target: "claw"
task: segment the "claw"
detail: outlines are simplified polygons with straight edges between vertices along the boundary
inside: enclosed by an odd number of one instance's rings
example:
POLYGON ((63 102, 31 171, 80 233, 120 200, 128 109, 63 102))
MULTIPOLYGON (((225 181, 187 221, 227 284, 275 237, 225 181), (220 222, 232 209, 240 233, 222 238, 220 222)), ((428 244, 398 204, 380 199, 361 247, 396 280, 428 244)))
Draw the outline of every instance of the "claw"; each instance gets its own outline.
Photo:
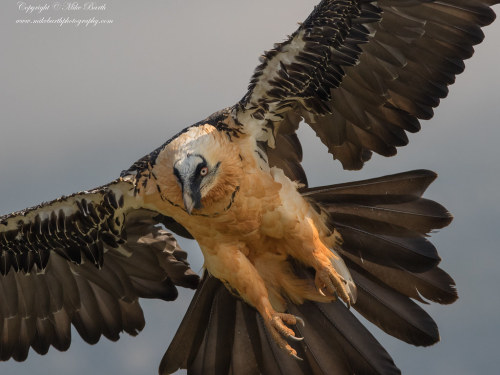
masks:
POLYGON ((338 274, 333 267, 325 267, 316 270, 316 274, 315 281, 316 287, 321 295, 325 297, 330 297, 334 299, 338 296, 348 305, 350 305, 350 298, 347 292, 346 285, 348 284, 344 277, 338 274), (326 291, 328 295, 324 293, 326 291))
POLYGON ((300 323, 303 327, 305 327, 305 323, 303 319, 297 316, 295 316, 296 321, 300 323))
POLYGON ((287 338, 298 342, 303 340, 305 338, 303 337, 299 337, 291 335, 290 335, 288 336, 287 337, 287 338))
POLYGON ((300 318, 290 314, 280 313, 274 312, 271 316, 271 318, 265 323, 274 340, 278 345, 281 348, 287 351, 290 355, 299 360, 302 360, 297 354, 296 350, 289 345, 286 340, 290 339, 291 340, 297 342, 301 341, 305 338, 295 336, 295 332, 287 325, 296 325, 299 323, 303 326, 305 326, 305 322, 300 318))

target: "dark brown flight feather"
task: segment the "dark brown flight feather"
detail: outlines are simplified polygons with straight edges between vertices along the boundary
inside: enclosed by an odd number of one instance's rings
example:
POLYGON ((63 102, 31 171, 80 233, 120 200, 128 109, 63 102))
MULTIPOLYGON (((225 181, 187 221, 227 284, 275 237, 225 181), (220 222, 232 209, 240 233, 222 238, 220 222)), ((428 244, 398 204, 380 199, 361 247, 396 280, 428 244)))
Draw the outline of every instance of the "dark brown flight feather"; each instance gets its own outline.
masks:
POLYGON ((110 219, 115 211, 123 205, 123 199, 111 197, 113 185, 126 183, 116 182, 104 187, 62 198, 27 210, 1 217, 0 232, 9 241, 0 243, 2 253, 15 253, 12 264, 3 263, 5 271, 0 278, 0 360, 12 358, 18 361, 26 360, 30 346, 39 354, 46 354, 51 345, 62 352, 69 348, 71 340, 71 323, 86 342, 94 344, 103 336, 113 341, 118 341, 121 331, 136 336, 146 324, 137 298, 157 298, 169 301, 177 298, 177 286, 197 288, 199 277, 188 267, 185 254, 171 235, 159 227, 153 218, 158 214, 145 210, 122 213, 119 227, 110 219), (25 253, 39 248, 43 249, 46 259, 45 263, 23 262, 25 253), (101 241, 98 248, 99 253, 92 253, 81 249, 94 243, 90 240, 101 241), (96 237, 81 234, 98 230, 96 237), (38 242, 28 238, 34 232, 38 242), (110 236, 108 240, 102 239, 103 232, 110 236), (71 213, 63 216, 63 209, 71 213))
MULTIPOLYGON (((294 132, 301 118, 313 129, 335 159, 339 159, 345 169, 359 169, 370 159, 372 151, 385 156, 393 156, 397 148, 408 144, 407 132, 420 131, 419 119, 431 119, 433 110, 448 93, 448 87, 464 69, 464 60, 470 58, 474 51, 473 47, 485 38, 481 28, 495 20, 495 14, 489 6, 497 4, 498 0, 478 1, 462 0, 429 1, 425 0, 400 1, 390 0, 370 1, 366 0, 352 1, 323 0, 289 39, 265 53, 250 82, 248 92, 235 107, 235 116, 239 119, 249 115, 263 124, 262 129, 270 123, 278 134, 294 132), (289 126, 282 125, 284 115, 289 126), (287 116, 287 112, 294 112, 294 116, 287 116)), ((270 136, 257 132, 256 137, 271 143, 270 136)))
MULTIPOLYGON (((374 152, 389 157, 408 142, 407 133, 420 131, 420 120, 429 118, 474 51, 473 46, 483 41, 482 27, 491 23, 496 16, 490 7, 500 0, 322 0, 293 35, 264 54, 250 81, 249 89, 241 101, 193 125, 210 124, 234 142, 245 133, 256 138, 256 158, 284 171, 291 180, 301 183, 300 194, 327 217, 329 226, 338 230, 344 240, 339 252, 358 287, 358 301, 351 307, 389 334, 411 344, 425 346, 440 340, 436 324, 417 302, 449 304, 458 299, 453 279, 438 267, 440 257, 428 237, 431 232, 449 225, 453 217, 439 204, 421 196, 436 177, 432 171, 420 170, 367 180, 308 189, 306 174, 301 165, 302 149, 296 132, 301 121, 305 121, 345 169, 360 169, 374 152)), ((86 342, 95 343, 103 336, 116 341, 123 331, 135 336, 145 324, 138 298, 157 298, 169 301, 177 298, 177 286, 198 288, 177 333, 161 361, 160 374, 167 374, 186 367, 189 374, 299 374, 396 374, 401 373, 387 352, 341 302, 288 304, 288 312, 303 317, 306 325, 293 327, 305 340, 292 343, 303 361, 296 360, 276 345, 256 310, 228 291, 222 283, 206 272, 202 281, 189 267, 186 254, 161 224, 176 234, 190 238, 192 234, 172 217, 134 206, 133 200, 155 175, 152 170, 166 145, 193 127, 187 128, 121 173, 121 178, 95 190, 85 191, 0 218, 0 360, 25 360, 30 347, 42 355, 52 346, 65 351, 71 343, 71 323, 86 342)), ((299 277, 314 282, 314 272, 290 259, 290 266, 299 277)))

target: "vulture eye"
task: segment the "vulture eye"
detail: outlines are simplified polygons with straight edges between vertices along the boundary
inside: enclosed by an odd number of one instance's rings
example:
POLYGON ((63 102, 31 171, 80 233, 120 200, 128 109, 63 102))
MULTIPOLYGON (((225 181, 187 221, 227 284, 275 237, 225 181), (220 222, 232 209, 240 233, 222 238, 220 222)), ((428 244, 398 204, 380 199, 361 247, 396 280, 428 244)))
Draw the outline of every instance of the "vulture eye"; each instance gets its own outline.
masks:
POLYGON ((206 176, 208 172, 208 167, 203 167, 202 169, 201 167, 200 174, 202 176, 206 176))

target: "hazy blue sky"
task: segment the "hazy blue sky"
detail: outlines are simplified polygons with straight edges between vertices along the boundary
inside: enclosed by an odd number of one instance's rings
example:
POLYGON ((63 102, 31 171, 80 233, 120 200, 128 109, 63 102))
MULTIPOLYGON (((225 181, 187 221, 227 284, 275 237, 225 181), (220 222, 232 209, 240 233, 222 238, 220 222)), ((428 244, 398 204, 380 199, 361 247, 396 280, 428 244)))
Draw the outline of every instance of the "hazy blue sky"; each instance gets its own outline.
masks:
MULTIPOLYGON (((304 20, 317 0, 201 0, 97 1, 96 5, 106 4, 106 10, 66 12, 73 18, 113 19, 113 23, 93 26, 16 24, 16 19, 58 18, 54 10, 27 16, 18 9, 17 1, 11 0, 0 5, 0 213, 7 213, 73 192, 94 187, 112 180, 137 159, 158 146, 181 129, 240 99, 261 53, 295 30, 297 22, 304 20)), ((375 329, 376 334, 406 374, 465 374, 497 372, 500 323, 498 226, 500 215, 500 92, 500 21, 485 30, 486 42, 481 45, 433 119, 423 123, 423 132, 410 136, 410 144, 391 159, 376 157, 360 172, 343 172, 307 127, 301 130, 306 168, 311 186, 365 178, 420 168, 432 169, 441 175, 426 195, 444 204, 456 217, 451 226, 433 237, 443 258, 442 265, 457 281, 460 300, 452 306, 431 306, 427 308, 440 326, 442 342, 431 348, 415 348, 391 338, 375 329)), ((177 302, 142 301, 146 319, 146 329, 136 339, 125 335, 116 344, 104 339, 95 346, 86 345, 74 332, 73 344, 65 354, 52 349, 44 358, 31 351, 28 361, 0 363, 0 374, 80 374, 97 373, 144 374, 154 373, 187 306, 190 293, 183 293, 177 302)), ((201 255, 194 242, 182 242, 196 271, 201 267, 201 255)), ((27 0, 26 5, 46 4, 53 5, 52 1, 27 0)))

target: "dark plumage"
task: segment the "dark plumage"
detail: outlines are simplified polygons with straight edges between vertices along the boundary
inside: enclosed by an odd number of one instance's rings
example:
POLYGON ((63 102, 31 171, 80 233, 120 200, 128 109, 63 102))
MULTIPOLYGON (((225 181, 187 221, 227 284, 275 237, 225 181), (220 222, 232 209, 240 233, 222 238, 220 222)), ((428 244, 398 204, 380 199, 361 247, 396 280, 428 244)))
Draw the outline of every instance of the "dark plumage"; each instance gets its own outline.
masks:
POLYGON ((451 223, 451 216, 443 206, 421 196, 437 175, 430 171, 419 170, 362 181, 310 188, 302 165, 302 150, 296 130, 303 119, 346 169, 360 169, 373 152, 389 157, 408 142, 407 132, 420 131, 419 120, 431 118, 437 106, 483 36, 481 29, 496 17, 490 8, 497 0, 470 1, 323 0, 286 41, 265 53, 242 100, 185 129, 122 172, 120 178, 97 189, 78 193, 0 218, 0 359, 26 360, 30 347, 42 355, 52 346, 61 351, 69 348, 71 323, 86 342, 96 343, 102 335, 115 342, 123 331, 135 336, 145 325, 138 298, 176 299, 178 286, 197 289, 189 309, 159 368, 162 375, 186 367, 191 374, 391 374, 400 372, 387 352, 347 308, 350 306, 391 336, 416 346, 429 346, 440 340, 436 323, 415 301, 448 304, 458 299, 453 279, 438 267, 441 258, 427 236, 451 223), (201 279, 191 270, 174 237, 159 225, 179 235, 199 241, 208 268, 201 279))

